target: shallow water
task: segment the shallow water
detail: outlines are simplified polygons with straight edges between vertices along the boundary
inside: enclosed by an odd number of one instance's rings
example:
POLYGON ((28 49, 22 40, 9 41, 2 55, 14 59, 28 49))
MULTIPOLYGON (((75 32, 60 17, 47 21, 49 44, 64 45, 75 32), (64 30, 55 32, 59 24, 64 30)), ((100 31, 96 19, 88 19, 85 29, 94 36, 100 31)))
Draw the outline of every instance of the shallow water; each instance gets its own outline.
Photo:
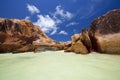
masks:
POLYGON ((65 53, 62 51, 54 51, 56 52, 49 51, 45 51, 47 52, 43 52, 36 54, 31 53, 33 52, 18 54, 0 54, 0 80, 120 80, 120 56, 118 55, 110 55, 93 53, 86 55, 78 55, 71 53, 65 53))

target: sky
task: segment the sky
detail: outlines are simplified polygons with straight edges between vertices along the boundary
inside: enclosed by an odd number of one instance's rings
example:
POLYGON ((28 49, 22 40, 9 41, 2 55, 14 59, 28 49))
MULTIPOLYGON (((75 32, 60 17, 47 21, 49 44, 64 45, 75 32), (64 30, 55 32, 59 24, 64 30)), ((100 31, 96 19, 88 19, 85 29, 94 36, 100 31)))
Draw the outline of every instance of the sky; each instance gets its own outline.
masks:
POLYGON ((89 28, 92 21, 96 18, 103 15, 104 14, 111 10, 116 9, 120 9, 120 0, 1 0, 0 3, 0 16, 1 18, 5 18, 14 19, 12 18, 21 19, 19 20, 24 19, 29 20, 35 25, 36 25, 51 38, 57 41, 63 42, 65 41, 69 41, 71 40, 71 36, 74 34, 80 33, 82 29, 87 29, 89 28))

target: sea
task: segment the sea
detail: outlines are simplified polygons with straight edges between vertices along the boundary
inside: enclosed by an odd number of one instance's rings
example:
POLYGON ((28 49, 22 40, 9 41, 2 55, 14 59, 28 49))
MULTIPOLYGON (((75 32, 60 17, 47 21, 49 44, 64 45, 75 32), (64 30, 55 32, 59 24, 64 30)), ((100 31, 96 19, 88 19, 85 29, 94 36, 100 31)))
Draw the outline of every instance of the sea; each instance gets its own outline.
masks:
POLYGON ((120 80, 120 55, 116 55, 102 54, 94 52, 91 53, 86 55, 76 54, 71 52, 67 53, 63 51, 47 51, 43 52, 36 52, 38 53, 29 52, 14 54, 10 53, 4 54, 0 54, 0 80, 120 80))

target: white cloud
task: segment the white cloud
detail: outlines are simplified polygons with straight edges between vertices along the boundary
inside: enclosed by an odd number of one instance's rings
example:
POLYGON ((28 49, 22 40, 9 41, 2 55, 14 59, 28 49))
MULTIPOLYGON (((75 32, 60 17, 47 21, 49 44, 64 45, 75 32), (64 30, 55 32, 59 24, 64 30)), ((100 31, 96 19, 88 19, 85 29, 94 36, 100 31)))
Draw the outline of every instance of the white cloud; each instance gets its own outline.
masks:
POLYGON ((68 24, 67 23, 66 27, 77 25, 80 24, 76 22, 72 22, 68 24))
POLYGON ((30 18, 31 17, 27 16, 26 15, 25 20, 29 20, 30 18))
POLYGON ((38 15, 38 19, 37 22, 34 23, 34 24, 39 26, 43 32, 44 31, 46 33, 51 33, 49 34, 54 35, 57 31, 56 23, 54 19, 53 19, 48 15, 43 15, 45 16, 41 15, 38 15))
POLYGON ((59 4, 57 7, 56 5, 56 10, 54 14, 52 15, 56 18, 58 16, 62 17, 60 18, 71 19, 73 16, 73 14, 68 11, 63 10, 61 6, 59 4))
POLYGON ((32 14, 36 13, 40 13, 40 11, 37 7, 33 5, 27 4, 27 8, 30 13, 32 14))
MULTIPOLYGON (((66 20, 68 20, 72 18, 73 16, 73 14, 67 11, 63 10, 61 6, 56 6, 55 12, 45 15, 39 14, 38 16, 37 14, 38 20, 35 22, 33 23, 38 26, 39 26, 42 31, 48 34, 53 35, 57 32, 58 28, 58 25, 61 24, 66 20)), ((62 34, 67 35, 67 32, 63 31, 62 31, 58 34, 62 34)))
POLYGON ((68 35, 68 33, 66 31, 62 30, 59 32, 59 34, 68 35))
POLYGON ((70 43, 71 43, 71 40, 65 42, 70 43))

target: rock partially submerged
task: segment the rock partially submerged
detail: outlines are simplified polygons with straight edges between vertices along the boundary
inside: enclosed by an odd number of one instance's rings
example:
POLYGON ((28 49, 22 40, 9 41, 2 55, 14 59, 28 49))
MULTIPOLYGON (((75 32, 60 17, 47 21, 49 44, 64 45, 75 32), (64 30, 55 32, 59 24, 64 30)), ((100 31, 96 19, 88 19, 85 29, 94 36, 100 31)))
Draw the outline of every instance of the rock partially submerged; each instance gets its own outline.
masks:
POLYGON ((67 47, 65 51, 70 52, 70 51, 81 54, 86 54, 90 52, 94 51, 102 53, 115 54, 120 54, 120 10, 115 10, 111 11, 104 15, 96 19, 92 22, 90 27, 88 31, 84 29, 83 29, 81 34, 76 34, 72 36, 72 39, 71 46, 67 47))

